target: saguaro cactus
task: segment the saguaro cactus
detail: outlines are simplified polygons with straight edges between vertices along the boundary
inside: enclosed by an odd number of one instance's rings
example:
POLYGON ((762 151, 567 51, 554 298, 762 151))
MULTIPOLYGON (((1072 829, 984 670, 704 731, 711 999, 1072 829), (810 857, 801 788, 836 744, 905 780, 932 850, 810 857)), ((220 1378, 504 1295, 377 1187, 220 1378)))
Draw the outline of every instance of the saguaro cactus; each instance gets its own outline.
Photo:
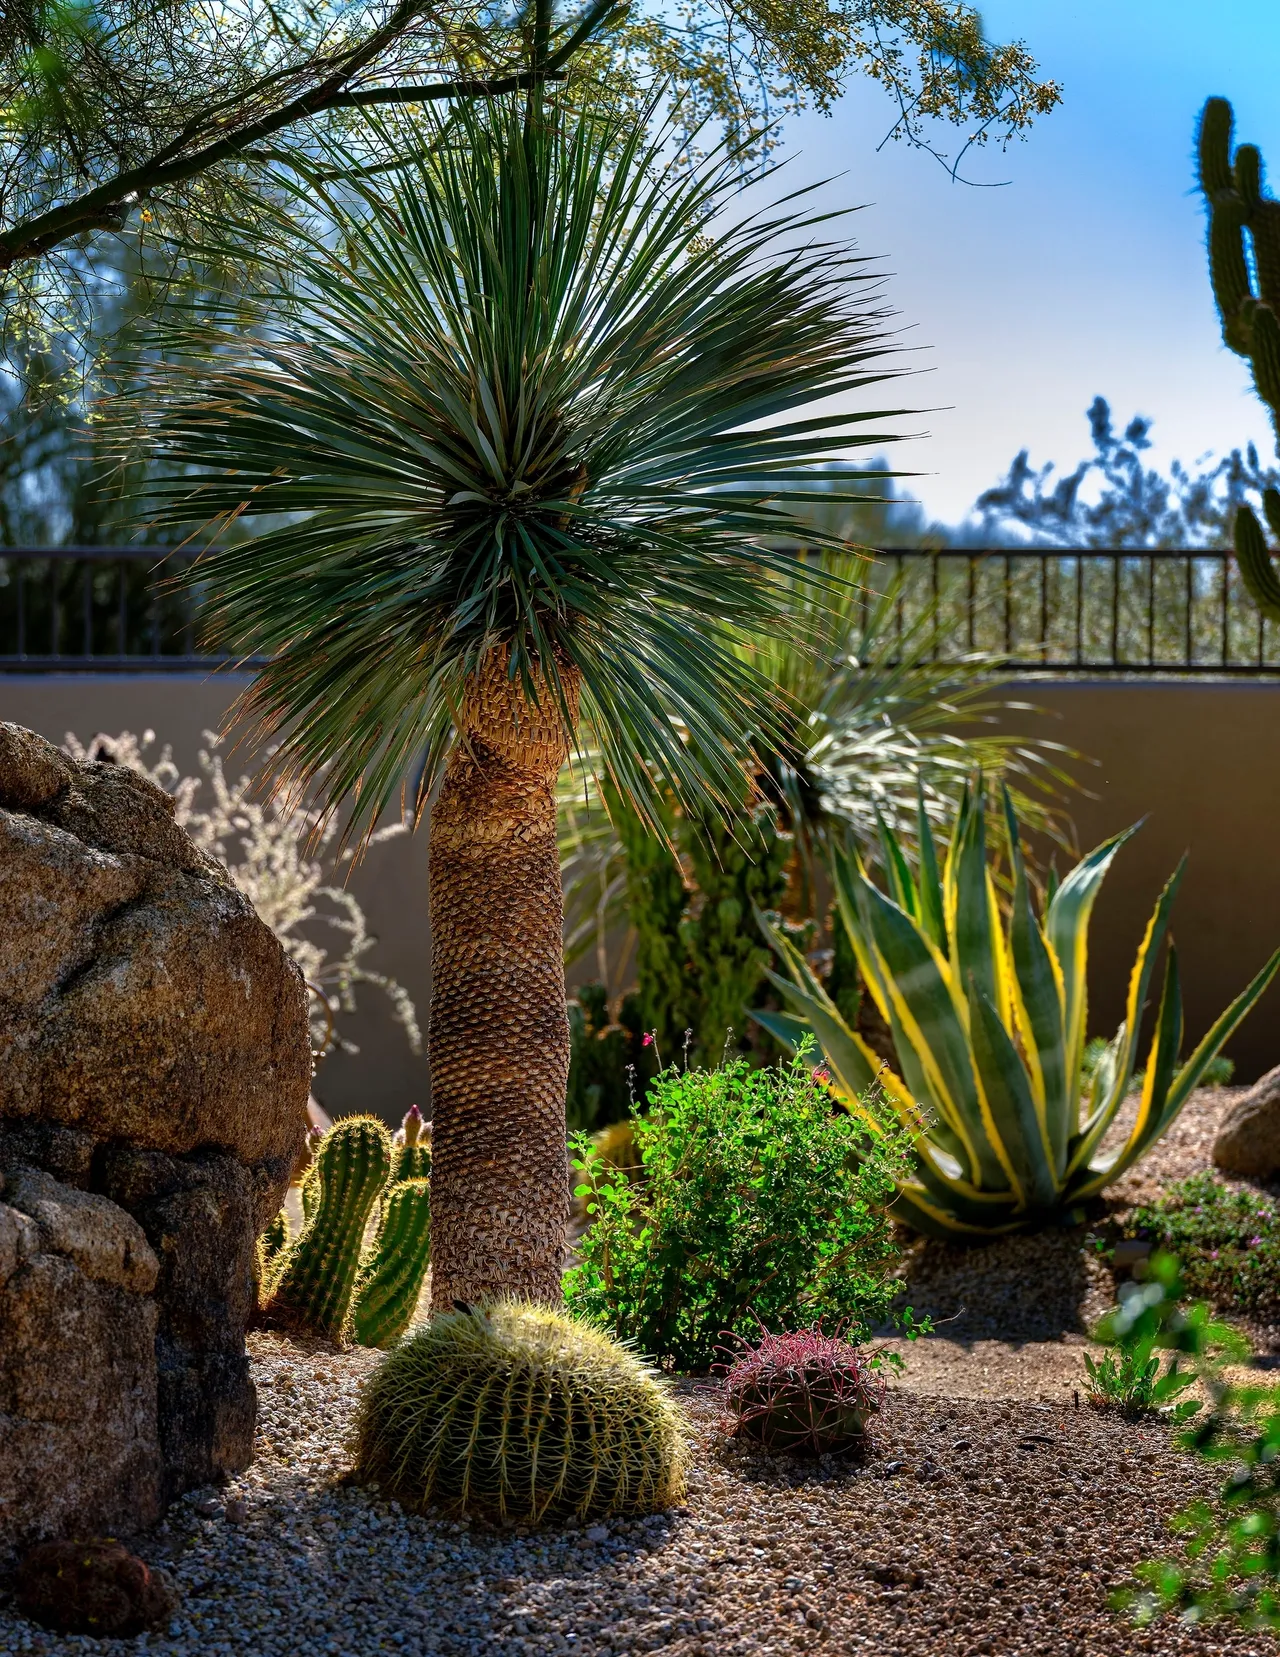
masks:
MULTIPOLYGON (((1257 392, 1271 414, 1280 454, 1280 203, 1265 192, 1261 154, 1254 145, 1240 145, 1232 155, 1233 111, 1227 99, 1214 97, 1205 102, 1198 133, 1199 178, 1208 211, 1208 250, 1211 281, 1226 345, 1250 362, 1257 392)), ((1243 581, 1261 612, 1280 621, 1280 580, 1256 515, 1248 505, 1238 508, 1233 535, 1243 581)), ((1273 534, 1280 538, 1280 493, 1270 488, 1264 495, 1264 511, 1273 534)))

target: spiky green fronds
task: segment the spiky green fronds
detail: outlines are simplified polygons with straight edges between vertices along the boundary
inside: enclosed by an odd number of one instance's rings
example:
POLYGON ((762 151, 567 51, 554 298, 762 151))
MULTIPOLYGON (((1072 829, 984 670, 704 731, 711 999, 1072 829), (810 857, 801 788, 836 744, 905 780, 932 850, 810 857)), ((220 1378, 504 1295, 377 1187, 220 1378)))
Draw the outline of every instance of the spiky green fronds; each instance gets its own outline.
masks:
POLYGON ((409 1327, 430 1262, 430 1187, 427 1179, 411 1179, 392 1185, 384 1195, 377 1242, 362 1271, 355 1293, 350 1320, 350 1335, 358 1345, 383 1348, 391 1346, 409 1327))
POLYGON ((263 1315, 274 1321, 294 1325, 341 1340, 360 1264, 364 1232, 374 1205, 391 1172, 391 1139, 386 1127, 373 1116, 354 1116, 339 1120, 321 1141, 303 1189, 312 1186, 312 1210, 296 1240, 290 1244, 273 1276, 263 1315))
POLYGON ((634 1353, 583 1321, 544 1307, 505 1300, 490 1307, 440 1315, 395 1348, 369 1383, 363 1398, 357 1449, 358 1471, 411 1511, 435 1510, 503 1523, 537 1523, 654 1512, 680 1501, 685 1489, 686 1425, 665 1384, 634 1353))
POLYGON ((1088 926, 1095 899, 1114 857, 1133 830, 1107 840, 1072 869, 1037 914, 1023 864, 1020 829, 1004 796, 1014 889, 1007 925, 1001 912, 987 855, 981 797, 965 791, 941 871, 923 812, 916 868, 891 830, 884 829, 884 889, 873 882, 856 851, 835 860, 839 917, 850 936, 864 981, 891 1030, 900 1073, 891 1072, 843 1020, 805 959, 777 928, 770 933, 791 978, 773 977, 792 1015, 753 1015, 791 1043, 810 1032, 826 1057, 834 1091, 851 1109, 863 1111, 862 1097, 877 1083, 916 1136, 914 1176, 901 1184, 894 1214, 926 1235, 980 1236, 1056 1224, 1115 1180, 1158 1140, 1280 967, 1278 950, 1214 1024, 1184 1063, 1179 1060, 1183 1024, 1176 956, 1170 943, 1141 1097, 1133 1123, 1118 1147, 1101 1149, 1135 1077, 1142 1021, 1182 868, 1175 871, 1157 900, 1132 970, 1125 1019, 1085 1089, 1081 1072, 1087 1031, 1088 926))
MULTIPOLYGON (((671 130, 583 117, 550 105, 530 127, 523 97, 420 115, 391 166, 365 167, 341 154, 294 192, 261 253, 276 260, 269 294, 230 296, 215 321, 158 338, 157 373, 136 409, 170 468, 156 475, 166 523, 252 518, 264 532, 201 561, 213 633, 227 645, 267 658, 248 697, 264 728, 282 735, 276 765, 288 782, 316 782, 329 802, 355 798, 353 824, 370 823, 416 768, 422 803, 442 771, 465 686, 497 649, 530 696, 553 695, 571 724, 565 673, 572 673, 604 776, 656 809, 653 767, 684 798, 731 809, 756 739, 786 723, 776 689, 734 650, 741 638, 797 628, 787 578, 834 592, 840 583, 794 553, 844 544, 793 509, 810 498, 813 469, 859 445, 884 444, 883 411, 858 410, 864 390, 891 372, 879 278, 800 193, 761 213, 740 212, 741 154, 722 147, 685 169, 670 166, 671 130), (253 303, 269 307, 261 329, 244 326, 253 303)), ((362 157, 386 142, 372 126, 352 135, 362 157)))
POLYGON ((409 1180, 426 1180, 430 1178, 432 1161, 430 1130, 417 1106, 413 1104, 405 1115, 393 1141, 393 1165, 391 1179, 393 1185, 409 1180))

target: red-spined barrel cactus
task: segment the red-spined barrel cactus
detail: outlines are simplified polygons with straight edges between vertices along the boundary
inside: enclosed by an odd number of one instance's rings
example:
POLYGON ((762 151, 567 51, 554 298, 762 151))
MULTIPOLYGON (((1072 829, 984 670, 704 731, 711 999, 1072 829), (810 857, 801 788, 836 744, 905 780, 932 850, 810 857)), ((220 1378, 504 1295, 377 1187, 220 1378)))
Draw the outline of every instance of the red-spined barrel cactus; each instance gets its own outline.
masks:
POLYGON ((748 1347, 726 1370, 723 1390, 734 1436, 758 1443, 771 1452, 838 1455, 866 1445, 870 1417, 882 1408, 886 1383, 853 1345, 816 1327, 791 1333, 765 1334, 757 1347, 748 1347))

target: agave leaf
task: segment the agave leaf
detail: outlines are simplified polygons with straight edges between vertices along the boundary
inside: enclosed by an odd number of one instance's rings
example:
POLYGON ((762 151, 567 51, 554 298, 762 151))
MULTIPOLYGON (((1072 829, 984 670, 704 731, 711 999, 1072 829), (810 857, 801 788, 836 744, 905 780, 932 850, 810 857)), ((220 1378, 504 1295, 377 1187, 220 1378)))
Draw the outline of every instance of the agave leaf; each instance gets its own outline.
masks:
MULTIPOLYGON (((1079 1075, 1087 1032, 1087 951, 1089 919, 1097 893, 1118 850, 1136 831, 1137 825, 1103 842, 1073 869, 1055 890, 1046 913, 1045 936, 1059 966, 1064 991, 1065 1069, 1068 1076, 1079 1075)), ((1078 1121, 1071 1124, 1073 1134, 1079 1128, 1078 1121)))
POLYGON ((1163 1114, 1165 1125, 1176 1115, 1214 1057, 1220 1052, 1244 1018, 1264 993, 1280 968, 1280 950, 1277 950, 1213 1025, 1178 1072, 1171 1085, 1163 1114))
POLYGON ((887 1006, 896 1049, 909 1086, 915 1091, 918 1102, 948 1127, 964 1146, 969 1179, 980 1190, 999 1190, 1009 1173, 984 1131, 967 1030, 968 1010, 959 999, 951 968, 915 922, 846 861, 837 874, 837 899, 862 963, 865 956, 864 977, 877 984, 887 1006))
POLYGON ((1044 1116, 1034 1097, 1026 1069, 995 1006, 974 977, 969 978, 970 1028, 984 1122, 988 1136, 998 1149, 1020 1208, 1036 1212, 1053 1212, 1058 1196, 1058 1182, 1044 1116))
MULTIPOLYGON (((1154 1140, 1163 1129, 1162 1114, 1180 1050, 1183 1024, 1179 974, 1175 948, 1168 949, 1161 1000, 1140 1103, 1134 1125, 1125 1143, 1101 1164, 1090 1163, 1083 1178, 1072 1185, 1072 1195, 1077 1200, 1084 1200, 1122 1173, 1154 1140)), ((1104 1109, 1102 1125, 1095 1131, 1094 1144, 1108 1125, 1104 1109)))
MULTIPOLYGON (((793 1008, 796 1021, 814 1037, 831 1071, 832 1084, 846 1107, 865 1117, 869 1115, 861 1099, 878 1082, 904 1120, 915 1122, 914 1101, 901 1080, 888 1068, 855 1031, 851 1030, 802 954, 782 931, 757 910, 757 922, 788 968, 792 976, 788 980, 770 972, 769 977, 793 1008)), ((775 1028, 766 1013, 752 1015, 766 1028, 792 1044, 794 1031, 782 1035, 782 1027, 775 1028)))
POLYGON ((919 903, 916 885, 900 841, 877 807, 875 815, 884 861, 885 874, 892 900, 906 913, 914 919, 919 919, 919 903))
POLYGON ((1019 1029, 1033 1094, 1042 1118, 1057 1179, 1065 1175, 1068 1140, 1078 1113, 1079 1073, 1068 1074, 1065 1064, 1063 989, 1060 970, 1035 916, 1011 799, 1006 788, 1003 796, 1014 877, 1009 939, 1012 968, 1010 979, 1013 1015, 1019 1029))
POLYGON ((946 1242, 969 1238, 984 1238, 1022 1230, 1023 1222, 1016 1213, 1010 1195, 990 1194, 990 1203, 983 1205, 971 1205, 949 1193, 944 1201, 937 1201, 920 1185, 908 1183, 900 1187, 889 1212, 924 1236, 946 1242))
POLYGON ((917 783, 917 825, 918 853, 920 860, 919 891, 919 918, 923 930, 937 948, 944 953, 948 952, 943 891, 934 838, 925 802, 923 786, 917 783))

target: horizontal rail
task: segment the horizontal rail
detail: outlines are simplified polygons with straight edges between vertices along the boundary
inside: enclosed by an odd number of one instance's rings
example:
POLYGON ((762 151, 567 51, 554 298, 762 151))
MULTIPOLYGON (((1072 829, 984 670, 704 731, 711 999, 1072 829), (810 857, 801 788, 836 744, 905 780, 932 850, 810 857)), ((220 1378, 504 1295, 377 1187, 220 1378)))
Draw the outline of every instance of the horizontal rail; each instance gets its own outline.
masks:
MULTIPOLYGON (((1217 549, 1034 548, 876 550, 868 597, 893 585, 892 624, 904 651, 924 618, 937 618, 930 634, 934 660, 989 652, 1009 671, 1102 675, 1280 677, 1280 628, 1261 617, 1244 590, 1233 555, 1217 549)), ((171 577, 198 562, 199 554, 179 547, 0 548, 0 672, 178 672, 261 666, 263 662, 200 649, 201 597, 198 586, 182 586, 171 577)))

